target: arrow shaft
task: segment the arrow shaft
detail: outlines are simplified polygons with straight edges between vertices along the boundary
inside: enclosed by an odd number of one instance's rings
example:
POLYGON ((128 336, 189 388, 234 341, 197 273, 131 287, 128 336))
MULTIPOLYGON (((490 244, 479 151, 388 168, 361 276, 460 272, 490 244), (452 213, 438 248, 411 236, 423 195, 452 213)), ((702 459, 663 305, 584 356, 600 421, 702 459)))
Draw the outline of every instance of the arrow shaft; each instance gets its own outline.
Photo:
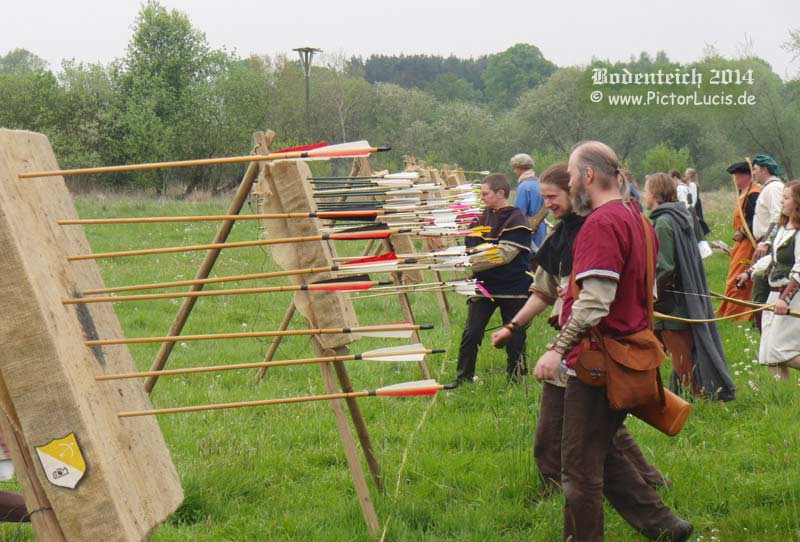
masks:
MULTIPOLYGON (((150 377, 155 377, 227 371, 267 367, 273 367, 348 361, 364 359, 363 355, 354 355, 332 356, 300 359, 245 363, 199 367, 160 370, 101 375, 95 377, 95 381, 104 381, 150 377)), ((408 350, 395 353, 383 353, 380 357, 399 357, 417 354, 430 354, 434 352, 430 349, 419 349, 415 350, 408 350)))
POLYGON ((401 293, 411 293, 432 292, 439 291, 443 292, 450 291, 454 291, 456 287, 428 287, 414 290, 385 292, 381 293, 363 295, 349 296, 352 301, 370 298, 374 298, 390 296, 395 296, 401 293))
POLYGON ((350 157, 379 152, 382 148, 367 147, 359 149, 324 150, 324 148, 313 150, 282 153, 273 153, 266 155, 251 155, 243 156, 173 161, 133 164, 64 170, 56 170, 20 173, 17 178, 23 179, 54 176, 68 176, 73 175, 136 171, 171 168, 229 164, 290 159, 350 157))
POLYGON ((294 213, 275 213, 244 215, 211 215, 189 216, 143 217, 108 218, 88 219, 63 219, 56 222, 61 225, 82 225, 115 224, 161 223, 216 221, 262 220, 283 219, 318 218, 328 219, 342 217, 373 217, 385 214, 382 210, 364 210, 362 211, 318 212, 294 213))
POLYGON ((359 391, 357 392, 346 392, 330 394, 310 396, 263 400, 201 405, 136 411, 119 412, 118 416, 119 418, 178 413, 185 413, 202 411, 273 405, 341 399, 369 396, 371 391, 359 391))
POLYGON ((378 281, 353 281, 328 284, 312 284, 266 287, 219 290, 159 293, 121 296, 105 296, 62 299, 62 303, 66 305, 73 304, 106 303, 163 299, 208 297, 230 295, 242 295, 297 291, 325 291, 338 290, 347 291, 349 286, 352 290, 365 289, 380 283, 378 281))
POLYGON ((220 250, 230 248, 235 248, 281 244, 329 240, 354 240, 387 237, 404 231, 388 229, 372 232, 363 232, 343 233, 309 236, 234 242, 170 247, 101 253, 85 254, 68 256, 67 260, 72 261, 124 257, 209 250, 220 250))
MULTIPOLYGON (((188 286, 251 280, 288 276, 329 272, 337 270, 338 266, 335 265, 301 269, 230 276, 167 282, 146 284, 132 285, 86 290, 81 293, 84 295, 93 295, 120 292, 188 286)), ((348 267, 343 267, 343 269, 351 269, 348 267)))
POLYGON ((215 334, 185 335, 115 339, 95 340, 84 341, 84 344, 89 347, 128 344, 138 344, 208 340, 253 338, 283 336, 337 334, 402 331, 413 331, 431 328, 427 325, 409 324, 393 325, 382 325, 347 328, 331 328, 296 330, 249 332, 215 334))

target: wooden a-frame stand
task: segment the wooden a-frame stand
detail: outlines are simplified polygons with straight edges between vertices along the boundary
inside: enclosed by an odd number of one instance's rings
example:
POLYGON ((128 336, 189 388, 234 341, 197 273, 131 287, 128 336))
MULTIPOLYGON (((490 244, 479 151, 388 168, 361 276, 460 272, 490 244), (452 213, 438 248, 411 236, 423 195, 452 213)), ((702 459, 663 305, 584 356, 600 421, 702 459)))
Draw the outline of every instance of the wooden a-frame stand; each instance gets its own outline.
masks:
MULTIPOLYGON (((331 400, 331 405, 362 512, 368 529, 374 535, 379 529, 378 520, 353 436, 341 400, 331 400)), ((272 178, 272 170, 282 171, 290 166, 308 168, 304 164, 292 161, 264 163, 252 162, 248 167, 226 213, 234 216, 240 213, 257 182, 264 186, 267 179, 272 178)), ((381 470, 371 443, 367 427, 356 399, 348 398, 345 402, 357 434, 375 485, 379 490, 383 488, 381 470)), ((353 390, 345 365, 340 362, 319 364, 324 387, 329 393, 348 392, 353 390)), ((315 314, 311 309, 315 304, 298 302, 300 296, 309 293, 299 291, 286 311, 280 329, 285 331, 296 311, 303 312, 312 327, 341 327, 343 320, 339 319, 336 326, 326 326, 326 321, 331 315, 315 314)), ((311 342, 316 356, 345 355, 347 351, 344 345, 350 338, 343 342, 340 335, 312 337, 311 342)), ((196 298, 185 298, 168 332, 170 336, 180 335, 193 309, 196 298)), ((274 131, 254 133, 255 145, 252 154, 269 155, 271 144, 275 137, 274 131)), ((196 275, 196 279, 208 278, 221 250, 209 250, 196 275)), ((152 365, 151 370, 160 370, 164 368, 174 346, 172 342, 163 343, 152 365)), ((227 239, 235 221, 223 221, 212 243, 224 243, 227 239)), ((270 221, 270 231, 274 231, 277 222, 282 222, 283 228, 294 229, 294 221, 270 221)), ((307 203, 299 209, 291 209, 284 205, 277 212, 309 211, 307 203)), ((148 393, 152 392, 158 377, 150 377, 145 384, 148 393)), ((274 355, 278 342, 272 342, 268 356, 274 355)), ((197 291, 203 288, 202 284, 192 285, 190 291, 197 291)), ((311 247, 305 246, 302 251, 307 253, 311 247)), ((322 243, 306 243, 306 245, 322 245, 322 243)), ((325 264, 316 262, 317 267, 325 264)), ((306 276, 303 280, 313 280, 306 276)))

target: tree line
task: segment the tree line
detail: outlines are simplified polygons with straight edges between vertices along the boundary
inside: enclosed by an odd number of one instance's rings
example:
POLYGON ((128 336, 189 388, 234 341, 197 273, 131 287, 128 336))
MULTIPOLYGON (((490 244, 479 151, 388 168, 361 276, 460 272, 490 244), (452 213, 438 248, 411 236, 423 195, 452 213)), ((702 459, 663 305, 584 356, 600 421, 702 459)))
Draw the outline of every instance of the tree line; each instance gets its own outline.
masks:
MULTIPOLYGON (((557 67, 532 44, 518 44, 502 52, 473 59, 427 55, 373 55, 367 58, 324 55, 315 59, 311 74, 311 99, 306 117, 304 76, 298 61, 286 56, 255 55, 245 58, 224 50, 214 50, 185 14, 150 0, 138 12, 125 56, 105 65, 67 60, 55 71, 32 52, 19 48, 0 56, 0 126, 46 133, 63 168, 247 154, 253 130, 275 129, 280 147, 323 140, 333 143, 366 138, 374 145, 390 145, 393 151, 373 157, 375 168, 399 169, 404 155, 413 155, 433 165, 456 164, 468 170, 487 169, 509 173, 508 158, 521 151, 534 155, 538 171, 567 156, 572 145, 583 139, 599 139, 609 143, 638 178, 655 171, 695 166, 705 189, 730 185, 725 166, 757 153, 771 153, 793 178, 800 166, 800 74, 782 80, 766 62, 750 54, 731 60, 707 49, 699 62, 684 65, 671 61, 662 51, 653 57, 644 52, 626 62, 611 63, 595 59, 587 67, 557 67), (589 101, 593 68, 647 72, 697 69, 702 72, 751 73, 751 83, 704 87, 704 93, 751 93, 757 103, 746 105, 611 106, 589 101)), ((186 192, 217 189, 238 181, 241 167, 221 166, 105 175, 83 181, 109 187, 147 189, 162 193, 174 185, 186 192)), ((602 86, 604 93, 669 92, 663 87, 602 86)), ((786 48, 800 55, 800 30, 787 36, 786 48)))

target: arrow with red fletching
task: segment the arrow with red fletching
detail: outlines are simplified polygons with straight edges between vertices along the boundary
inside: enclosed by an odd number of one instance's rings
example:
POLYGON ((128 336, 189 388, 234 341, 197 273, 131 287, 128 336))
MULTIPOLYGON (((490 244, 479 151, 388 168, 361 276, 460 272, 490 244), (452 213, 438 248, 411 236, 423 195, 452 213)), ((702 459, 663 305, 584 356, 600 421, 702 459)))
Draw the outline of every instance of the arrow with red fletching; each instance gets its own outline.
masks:
POLYGON ((123 257, 158 254, 210 250, 218 250, 232 248, 304 242, 332 240, 351 240, 382 239, 400 233, 407 233, 403 230, 393 229, 384 229, 375 231, 360 231, 345 233, 335 233, 311 236, 270 239, 223 243, 171 247, 89 254, 73 255, 66 258, 71 261, 123 257))
POLYGON ((434 395, 443 389, 452 389, 455 385, 442 385, 431 379, 386 386, 379 389, 309 396, 215 404, 211 404, 148 410, 120 412, 117 417, 130 417, 215 410, 249 407, 306 402, 364 397, 397 397, 430 396, 434 395))
POLYGON ((186 286, 211 284, 272 278, 279 277, 334 272, 351 277, 347 280, 352 280, 351 274, 357 274, 379 272, 392 272, 398 270, 401 264, 416 264, 419 260, 415 258, 397 258, 395 255, 393 260, 388 260, 384 263, 377 259, 375 263, 351 264, 345 262, 328 266, 314 267, 261 273, 216 277, 168 282, 120 286, 96 289, 90 289, 83 291, 82 296, 142 290, 170 288, 186 286))
POLYGON ((273 152, 272 154, 277 154, 293 152, 298 152, 307 151, 320 148, 329 146, 329 144, 326 140, 321 142, 315 143, 286 148, 279 150, 273 152))
POLYGON ((240 163, 293 159, 310 160, 338 158, 347 158, 368 156, 373 153, 390 150, 390 147, 371 147, 366 140, 335 145, 328 145, 308 150, 292 151, 283 151, 266 155, 250 155, 242 156, 150 163, 133 164, 64 170, 56 170, 18 173, 18 178, 23 179, 41 177, 107 173, 112 172, 138 171, 158 169, 240 163))

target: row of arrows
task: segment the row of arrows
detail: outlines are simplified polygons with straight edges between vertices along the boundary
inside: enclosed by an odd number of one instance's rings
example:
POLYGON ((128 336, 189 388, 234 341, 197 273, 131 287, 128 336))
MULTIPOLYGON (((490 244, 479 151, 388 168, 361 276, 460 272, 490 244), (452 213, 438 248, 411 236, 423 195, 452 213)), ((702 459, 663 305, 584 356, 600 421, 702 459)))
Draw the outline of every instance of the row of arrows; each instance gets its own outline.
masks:
MULTIPOLYGON (((376 227, 331 229, 317 236, 161 248, 68 256, 70 261, 152 254, 158 254, 328 240, 384 239, 394 234, 463 235, 481 235, 485 231, 463 228, 478 215, 478 199, 475 186, 470 183, 445 192, 434 184, 415 183, 417 174, 403 173, 379 177, 313 178, 314 192, 321 210, 315 212, 250 215, 222 215, 198 217, 164 217, 75 220, 59 220, 62 225, 119 224, 139 223, 316 218, 347 221, 380 222, 376 227), (341 202, 355 196, 370 196, 374 201, 341 202)), ((468 280, 397 286, 388 281, 370 281, 367 272, 399 272, 418 269, 461 270, 469 265, 468 257, 477 251, 454 247, 445 251, 401 257, 393 253, 347 261, 329 266, 275 272, 85 290, 80 296, 63 300, 65 304, 91 303, 297 291, 361 291, 376 289, 378 296, 400 291, 428 291, 432 289, 450 289, 467 295, 488 294, 478 282, 468 280), (116 293, 317 273, 334 271, 340 278, 301 285, 171 293, 152 293, 117 296, 116 293)), ((285 149, 270 154, 63 170, 22 172, 17 176, 21 179, 92 174, 293 159, 307 160, 362 157, 389 148, 373 147, 365 141, 335 145, 321 143, 285 149)), ((433 326, 405 323, 341 328, 272 331, 95 340, 85 340, 86 346, 94 347, 131 344, 343 333, 364 336, 407 338, 415 331, 433 326)), ((382 361, 421 361, 425 355, 442 352, 414 345, 374 350, 351 355, 211 366, 97 376, 98 381, 221 371, 262 367, 361 360, 382 361)), ((125 417, 360 397, 432 395, 445 388, 431 379, 355 392, 127 412, 118 413, 125 417)), ((484 246, 476 250, 491 255, 492 246, 484 246)))

